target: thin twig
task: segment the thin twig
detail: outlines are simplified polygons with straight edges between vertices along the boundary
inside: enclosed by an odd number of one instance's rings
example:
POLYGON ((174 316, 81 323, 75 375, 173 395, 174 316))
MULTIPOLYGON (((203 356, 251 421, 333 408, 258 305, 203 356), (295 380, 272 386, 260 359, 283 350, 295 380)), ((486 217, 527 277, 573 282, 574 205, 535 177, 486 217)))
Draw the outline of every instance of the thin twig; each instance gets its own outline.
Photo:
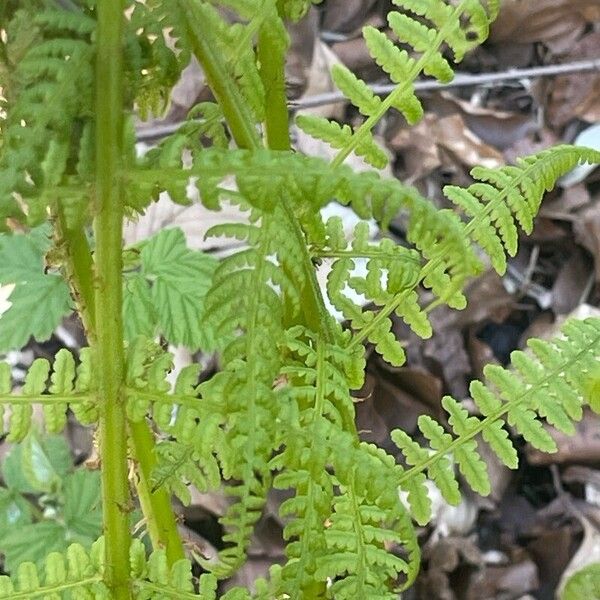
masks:
MULTIPOLYGON (((449 83, 443 84, 434 80, 416 81, 414 87, 416 92, 440 90, 458 87, 465 87, 487 85, 530 78, 537 78, 578 73, 600 71, 600 58, 590 60, 520 69, 513 69, 497 73, 484 73, 475 75, 467 74, 459 74, 449 83)), ((314 107, 332 103, 348 102, 346 98, 339 92, 330 92, 332 93, 320 94, 301 98, 291 104, 291 108, 295 110, 314 107)), ((372 91, 377 95, 386 95, 393 91, 397 85, 391 84, 384 85, 370 85, 372 91)))
MULTIPOLYGON (((474 75, 466 74, 458 74, 451 83, 443 84, 433 80, 417 81, 414 86, 416 92, 423 92, 448 89, 458 87, 465 87, 491 85, 524 79, 538 78, 581 73, 600 72, 600 58, 588 60, 520 69, 512 69, 497 73, 486 73, 474 75)), ((339 92, 333 92, 304 97, 290 103, 290 110, 295 111, 335 103, 344 103, 348 100, 339 92)), ((182 122, 165 124, 142 128, 138 130, 137 138, 140 142, 160 139, 175 132, 182 122)), ((370 86, 376 95, 385 95, 391 92, 396 86, 391 84, 385 85, 375 84, 370 86)))

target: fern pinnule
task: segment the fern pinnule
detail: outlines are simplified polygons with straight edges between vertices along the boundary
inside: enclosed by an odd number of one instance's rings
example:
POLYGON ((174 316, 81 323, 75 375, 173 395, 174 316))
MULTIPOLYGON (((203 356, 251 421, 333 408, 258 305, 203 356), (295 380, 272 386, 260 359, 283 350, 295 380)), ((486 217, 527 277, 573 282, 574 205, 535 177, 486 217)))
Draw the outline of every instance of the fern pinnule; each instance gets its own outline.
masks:
POLYGON ((96 421, 98 417, 93 394, 88 384, 89 353, 83 351, 81 358, 81 363, 76 377, 75 361, 71 353, 64 348, 57 353, 51 372, 50 363, 45 359, 37 358, 28 369, 23 387, 20 394, 12 394, 11 367, 6 363, 0 363, 0 424, 2 424, 5 407, 9 406, 11 411, 8 421, 8 441, 17 442, 22 441, 32 428, 33 404, 42 404, 47 431, 54 433, 61 432, 66 423, 66 408, 71 408, 82 423, 89 424, 96 421))
POLYGON ((65 597, 86 600, 110 600, 111 594, 102 581, 103 563, 101 540, 93 544, 89 553, 79 544, 71 544, 64 554, 53 552, 46 557, 43 570, 39 571, 33 563, 25 562, 20 564, 15 574, 10 577, 6 576, 0 576, 0 598, 5 598, 13 600, 58 600, 65 597))
MULTIPOLYGON (((350 125, 346 124, 341 125, 336 122, 327 120, 321 117, 317 117, 310 115, 299 115, 296 119, 297 124, 303 132, 313 137, 324 141, 333 148, 341 150, 352 142, 354 133, 350 125)), ((365 136, 365 140, 361 140, 360 144, 356 144, 355 151, 357 155, 365 159, 366 162, 377 168, 384 168, 388 162, 388 157, 384 150, 379 147, 372 136, 365 136)))
POLYGON ((77 11, 50 9, 46 9, 39 12, 34 16, 33 21, 35 25, 39 26, 45 35, 60 36, 67 37, 66 34, 75 34, 85 38, 89 36, 95 31, 96 25, 95 19, 84 11, 77 11))

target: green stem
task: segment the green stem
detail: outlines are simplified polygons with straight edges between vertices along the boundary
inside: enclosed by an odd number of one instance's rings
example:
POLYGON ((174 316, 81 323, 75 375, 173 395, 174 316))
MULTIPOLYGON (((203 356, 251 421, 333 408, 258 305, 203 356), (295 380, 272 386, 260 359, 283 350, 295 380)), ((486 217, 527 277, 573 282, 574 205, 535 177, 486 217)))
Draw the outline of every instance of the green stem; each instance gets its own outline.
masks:
POLYGON ((63 210, 57 209, 57 231, 61 242, 66 249, 67 257, 66 265, 67 275, 86 334, 89 343, 93 343, 95 337, 96 321, 95 315, 93 275, 94 269, 92 254, 83 227, 71 230, 67 225, 63 210))
POLYGON ((285 53, 278 51, 278 46, 273 39, 273 29, 268 20, 260 27, 258 39, 257 57, 260 64, 260 75, 265 91, 265 101, 266 117, 265 122, 266 144, 270 149, 288 151, 292 147, 289 132, 289 119, 285 83, 285 53))
MULTIPOLYGON (((135 483, 142 510, 146 519, 151 540, 154 549, 165 548, 169 565, 185 557, 183 545, 177 530, 177 521, 167 492, 163 488, 152 494, 149 485, 150 474, 154 464, 154 436, 147 422, 130 424, 131 450, 134 461, 138 468, 138 476, 135 483)), ((67 267, 68 275, 88 340, 93 344, 96 334, 95 301, 93 283, 93 264, 92 255, 83 229, 75 230, 67 228, 63 215, 59 211, 58 216, 59 235, 67 251, 67 267)), ((43 404, 60 401, 59 397, 43 396, 38 401, 43 404)), ((71 396, 61 399, 70 403, 87 400, 86 395, 80 398, 71 396)))
POLYGON ((149 426, 144 420, 137 423, 129 422, 129 428, 134 459, 137 464, 138 479, 136 483, 140 504, 147 523, 148 532, 154 549, 165 548, 168 564, 172 565, 177 561, 185 558, 184 548, 177 529, 177 522, 168 493, 162 487, 152 491, 150 477, 156 462, 154 451, 154 436, 149 426))
MULTIPOLYGON (((257 53, 260 64, 260 74, 266 93, 266 116, 265 125, 267 146, 272 150, 291 151, 287 102, 285 91, 285 53, 272 35, 268 20, 260 29, 257 53)), ((302 292, 303 310, 308 326, 316 332, 321 330, 327 341, 331 341, 331 333, 328 324, 328 313, 318 283, 303 231, 287 198, 283 196, 281 203, 285 217, 298 242, 298 247, 303 249, 301 259, 307 283, 302 292)))
POLYGON ((124 379, 124 362, 122 304, 122 247, 123 201, 122 179, 119 172, 122 159, 123 125, 123 78, 122 49, 124 13, 122 0, 99 0, 97 8, 96 115, 96 199, 94 226, 96 245, 96 278, 95 283, 96 335, 95 353, 100 413, 100 454, 102 461, 102 492, 105 545, 105 582, 114 600, 131 600, 129 557, 131 538, 129 526, 130 499, 128 476, 126 414, 122 387, 124 379))
POLYGON ((257 148, 261 145, 254 122, 235 84, 231 79, 226 66, 222 61, 222 57, 217 53, 214 33, 208 26, 209 21, 205 16, 207 10, 212 10, 197 0, 189 0, 185 1, 178 0, 179 7, 184 16, 194 54, 203 68, 207 81, 212 92, 222 109, 231 132, 239 148, 257 148))

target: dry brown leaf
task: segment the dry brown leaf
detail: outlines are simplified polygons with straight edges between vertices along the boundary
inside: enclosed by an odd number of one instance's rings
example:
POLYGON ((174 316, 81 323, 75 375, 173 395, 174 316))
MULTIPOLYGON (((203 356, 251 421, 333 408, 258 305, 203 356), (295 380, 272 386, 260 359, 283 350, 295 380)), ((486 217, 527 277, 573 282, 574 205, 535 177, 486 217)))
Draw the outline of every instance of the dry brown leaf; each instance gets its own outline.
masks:
POLYGON ((396 151, 401 151, 406 170, 409 175, 408 182, 418 181, 439 167, 446 164, 451 167, 457 164, 470 168, 479 165, 495 168, 504 164, 504 159, 501 153, 483 142, 468 128, 460 114, 453 114, 442 118, 430 113, 417 126, 409 128, 403 127, 395 134, 389 142, 390 147, 396 151))
POLYGON ((501 4, 501 11, 499 17, 493 25, 490 39, 492 43, 508 42, 513 43, 543 42, 557 44, 556 48, 567 48, 580 34, 587 23, 600 19, 600 6, 597 0, 538 0, 534 2, 529 0, 504 0, 501 4))
MULTIPOLYGON (((547 108, 549 121, 553 127, 560 128, 567 124, 570 120, 578 117, 589 122, 600 121, 600 75, 596 73, 579 73, 566 76, 558 77, 551 84, 548 106, 547 108)), ((571 62, 598 58, 600 46, 600 31, 594 31, 583 37, 570 47, 560 58, 565 62, 571 62)))
POLYGON ((480 106, 474 103, 456 97, 447 91, 435 95, 426 102, 426 110, 433 111, 442 118, 456 113, 460 114, 467 128, 484 143, 498 150, 504 150, 523 138, 537 131, 538 125, 532 115, 506 111, 480 106))
POLYGON ((437 140, 439 146, 443 147, 451 153, 457 162, 469 167, 473 167, 479 165, 490 168, 496 168, 504 164, 503 155, 490 146, 486 144, 468 128, 460 115, 453 115, 435 121, 432 125, 432 132, 437 140))
POLYGON ((371 56, 367 47, 365 40, 361 35, 350 39, 337 42, 332 45, 332 50, 340 60, 344 64, 350 69, 359 77, 366 81, 375 81, 381 79, 381 70, 371 56))
POLYGON ((596 281, 600 281, 600 202, 595 202, 590 206, 577 214, 577 218, 574 223, 574 230, 576 241, 584 247, 593 255, 595 262, 596 281))
POLYGON ((289 31, 291 42, 289 51, 286 58, 286 80, 288 91, 288 98, 294 100, 301 96, 306 90, 306 86, 308 82, 310 67, 313 61, 315 45, 318 35, 318 13, 316 9, 312 8, 307 16, 297 23, 293 23, 289 25, 289 31))
POLYGON ((552 307, 555 313, 563 315, 568 314, 578 307, 585 298, 586 293, 589 293, 591 286, 593 274, 593 266, 586 255, 579 248, 575 248, 568 260, 563 264, 554 283, 552 290, 552 307))
MULTIPOLYGON (((317 38, 315 41, 312 63, 308 72, 308 76, 306 88, 303 96, 308 97, 337 91, 331 75, 331 70, 334 65, 340 63, 340 60, 324 42, 317 38)), ((332 103, 304 109, 298 112, 298 114, 307 114, 341 120, 344 117, 345 107, 344 103, 332 103)))
POLYGON ((327 31, 331 31, 339 33, 349 33, 354 31, 361 27, 372 13, 373 9, 379 0, 328 0, 324 8, 324 15, 322 24, 322 28, 327 31))
POLYGON ((506 566, 488 566, 482 574, 475 580, 466 597, 469 600, 495 600, 499 599, 508 600, 522 600, 527 592, 535 592, 539 587, 539 580, 537 566, 524 552, 522 559, 506 566))

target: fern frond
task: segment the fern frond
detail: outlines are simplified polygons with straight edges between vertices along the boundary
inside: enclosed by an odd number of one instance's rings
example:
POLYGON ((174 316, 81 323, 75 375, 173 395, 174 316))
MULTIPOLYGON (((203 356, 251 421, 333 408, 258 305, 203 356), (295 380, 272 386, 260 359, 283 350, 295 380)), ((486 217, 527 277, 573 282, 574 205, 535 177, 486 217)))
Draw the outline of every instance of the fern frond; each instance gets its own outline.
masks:
POLYGON ((169 40, 164 32, 177 16, 169 13, 170 22, 166 22, 162 2, 152 1, 150 2, 134 2, 129 17, 126 22, 125 39, 125 66, 127 73, 128 92, 135 99, 136 107, 142 119, 147 119, 151 114, 159 116, 166 110, 171 89, 179 79, 182 72, 189 62, 190 53, 178 43, 177 49, 172 47, 173 39, 177 39, 174 31, 169 40))
MULTIPOLYGON (((396 312, 417 334, 424 338, 431 337, 431 326, 427 317, 418 304, 417 293, 412 289, 418 284, 421 267, 421 261, 417 252, 398 245, 389 239, 384 239, 377 243, 371 243, 368 238, 369 231, 367 222, 357 224, 349 250, 345 239, 341 240, 340 235, 342 224, 339 218, 334 217, 328 221, 325 246, 314 251, 315 256, 336 258, 328 278, 327 293, 335 307, 342 312, 345 318, 351 320, 353 328, 360 330, 369 324, 369 313, 363 313, 362 308, 351 301, 344 292, 347 287, 379 306, 384 305, 399 294, 403 293, 403 302, 397 307, 396 312), (360 276, 352 275, 359 259, 365 263, 366 275, 360 276)), ((405 355, 398 345, 397 352, 387 350, 386 335, 383 339, 377 332, 368 339, 379 345, 385 358, 394 364, 403 364, 405 355)), ((390 350, 395 344, 390 340, 390 350)))
MULTIPOLYGON (((91 93, 93 86, 92 47, 86 40, 69 38, 56 38, 40 41, 32 46, 15 68, 13 79, 19 82, 17 86, 9 90, 11 100, 7 108, 7 119, 3 127, 3 142, 0 157, 0 227, 5 229, 5 219, 9 217, 24 221, 26 217, 31 225, 35 225, 45 218, 46 204, 42 205, 41 191, 47 186, 52 187, 58 185, 68 170, 67 162, 71 146, 71 132, 78 131, 80 120, 89 120, 92 102, 91 93), (17 200, 17 195, 23 198, 28 207, 29 214, 25 215, 17 200), (58 112, 55 106, 62 106, 58 112)), ((50 13, 43 13, 42 17, 51 22, 50 13)), ((79 28, 86 29, 89 25, 88 19, 84 18, 85 24, 79 28)))
POLYGON ((88 382, 89 355, 84 351, 78 377, 76 378, 74 358, 70 352, 62 348, 56 356, 50 380, 51 385, 47 386, 50 373, 50 363, 45 359, 40 358, 35 360, 27 372, 24 385, 19 395, 12 394, 11 367, 6 363, 0 363, 0 417, 2 417, 6 406, 10 406, 11 412, 8 422, 8 440, 15 442, 22 441, 31 429, 32 424, 33 404, 42 405, 48 431, 54 433, 61 431, 66 423, 66 411, 68 407, 72 408, 78 418, 84 423, 88 424, 97 420, 98 415, 88 382))
POLYGON ((71 545, 64 555, 54 551, 46 557, 43 571, 39 572, 33 563, 27 562, 21 564, 14 576, 0 576, 0 598, 9 598, 13 600, 59 600, 66 597, 81 600, 109 600, 112 596, 102 581, 103 566, 102 547, 101 542, 95 542, 89 554, 78 544, 71 545))
MULTIPOLYGON (((438 211, 434 219, 427 212, 433 210, 430 205, 417 204, 412 209, 407 238, 427 260, 417 278, 439 298, 435 303, 444 302, 454 308, 463 309, 467 302, 461 290, 470 274, 479 270, 479 262, 473 250, 477 244, 487 253, 498 272, 503 273, 506 267, 506 256, 516 249, 516 222, 529 229, 545 191, 553 188, 559 177, 581 162, 600 163, 600 153, 586 148, 570 146, 560 146, 520 160, 517 166, 509 166, 494 170, 478 167, 473 170, 473 176, 483 180, 465 190, 452 186, 445 188, 446 195, 473 218, 465 225, 453 211, 438 211), (467 270, 459 257, 461 253, 470 264, 467 270)), ((386 303, 377 315, 368 317, 369 321, 359 332, 353 343, 372 338, 372 333, 376 331, 383 351, 394 342, 389 335, 389 316, 401 306, 410 290, 406 289, 386 303)), ((396 349, 393 358, 401 359, 401 354, 396 349)), ((336 277, 343 277, 339 272, 336 277)))
MULTIPOLYGON (((303 285, 286 274, 287 265, 293 270, 292 262, 283 257, 278 269, 271 259, 272 254, 278 259, 289 244, 278 231, 276 215, 263 215, 260 229, 254 227, 221 226, 214 232, 246 238, 253 246, 223 260, 216 271, 211 289, 206 296, 204 322, 230 341, 223 352, 224 370, 196 390, 193 371, 187 370, 182 373, 171 396, 164 377, 172 362, 157 347, 141 340, 130 347, 128 363, 129 418, 142 419, 153 406, 153 418, 162 430, 176 438, 181 449, 165 442, 158 446, 159 468, 154 478, 157 485, 164 485, 187 500, 183 482, 191 481, 204 490, 219 483, 221 476, 232 482, 225 491, 237 499, 221 521, 229 530, 224 539, 230 545, 220 553, 218 564, 205 564, 206 568, 224 578, 243 562, 254 524, 260 516, 270 484, 270 469, 268 464, 277 443, 272 431, 276 426, 277 407, 274 398, 273 383, 280 372, 281 358, 277 341, 282 337, 283 310, 281 294, 285 294, 299 310, 300 303, 295 286, 303 285), (195 399, 200 392, 203 400, 195 399), (239 293, 251 289, 252 293, 239 293)), ((242 176, 241 188, 251 196, 256 188, 250 177, 242 176)))
POLYGON ((202 387, 203 396, 221 407, 220 412, 223 416, 223 444, 216 450, 225 478, 239 482, 228 486, 228 492, 238 499, 222 520, 229 530, 224 539, 231 545, 220 553, 220 566, 211 570, 221 576, 225 576, 242 562, 254 524, 260 516, 271 478, 268 462, 275 448, 276 442, 272 433, 276 420, 277 407, 274 396, 273 385, 280 369, 281 359, 277 344, 282 335, 283 309, 281 298, 274 288, 291 290, 291 286, 282 281, 281 273, 268 258, 273 253, 278 255, 275 217, 263 215, 260 232, 253 254, 244 253, 242 262, 235 255, 223 261, 216 271, 213 288, 207 296, 205 320, 215 323, 216 329, 222 331, 231 324, 241 333, 224 350, 225 370, 202 387), (244 294, 240 290, 253 290, 244 294))
MULTIPOLYGON (((350 355, 341 347, 329 345, 300 326, 287 331, 286 344, 289 353, 283 373, 288 383, 279 393, 286 410, 280 433, 283 452, 272 460, 272 466, 280 471, 274 481, 274 487, 295 489, 295 495, 281 505, 281 515, 290 518, 283 533, 289 541, 287 547, 288 561, 281 572, 281 591, 292 598, 325 597, 325 582, 333 578, 332 594, 337 598, 377 597, 394 598, 389 589, 401 573, 410 573, 411 580, 418 567, 418 546, 397 495, 394 459, 373 446, 359 445, 354 432, 354 410, 348 392, 349 373, 354 371, 353 361, 362 361, 362 353, 350 355), (402 546, 406 541, 411 547, 410 565, 385 550, 391 542, 402 546)), ((340 342, 347 341, 348 335, 341 335, 340 342)))
POLYGON ((153 489, 165 488, 179 497, 184 504, 190 504, 190 494, 188 484, 193 483, 199 491, 210 491, 220 486, 220 469, 214 454, 215 450, 221 443, 220 414, 212 410, 206 401, 198 398, 198 365, 191 365, 181 370, 171 394, 165 376, 172 366, 172 357, 153 342, 140 338, 129 348, 127 366, 127 378, 128 414, 133 421, 142 420, 150 411, 156 425, 166 434, 173 437, 176 441, 162 440, 155 446, 156 466, 152 474, 153 489))
POLYGON ((533 226, 533 218, 537 213, 544 193, 553 189, 558 179, 580 163, 587 162, 592 164, 600 163, 600 152, 579 147, 567 146, 558 146, 516 161, 517 165, 491 169, 483 167, 475 167, 470 173, 477 182, 465 189, 450 185, 444 188, 445 195, 465 212, 472 220, 467 229, 467 234, 485 250, 498 274, 503 274, 506 269, 506 255, 512 256, 516 254, 518 242, 517 223, 527 233, 531 233, 533 226))
POLYGON ((477 449, 480 435, 502 462, 510 468, 517 468, 518 458, 505 426, 510 425, 534 447, 545 452, 556 451, 555 442, 542 424, 542 419, 564 432, 572 433, 574 421, 581 419, 586 376, 596 368, 600 357, 600 319, 588 319, 584 321, 569 320, 562 329, 564 337, 548 342, 534 339, 529 341, 529 352, 514 351, 510 357, 516 370, 510 371, 498 366, 489 366, 483 369, 487 384, 474 380, 470 386, 471 395, 483 418, 470 416, 459 402, 447 395, 441 403, 448 414, 449 432, 428 416, 421 416, 417 424, 429 446, 422 447, 405 433, 397 430, 392 433, 392 439, 401 450, 409 467, 399 478, 400 487, 407 493, 413 516, 422 525, 430 520, 430 504, 425 483, 425 471, 449 503, 456 504, 461 500, 452 463, 456 463, 469 486, 480 494, 489 494, 490 486, 486 466, 477 449))
POLYGON ((466 53, 480 44, 488 37, 490 25, 497 15, 499 5, 496 1, 489 3, 477 0, 463 0, 457 3, 446 0, 393 0, 404 12, 391 11, 388 15, 388 24, 398 41, 408 44, 413 50, 412 55, 397 46, 386 34, 371 26, 366 26, 362 32, 371 56, 397 86, 383 101, 376 97, 367 85, 343 67, 336 67, 333 72, 334 81, 346 97, 368 119, 355 130, 348 128, 342 129, 335 123, 322 119, 307 119, 303 116, 298 118, 298 125, 310 135, 322 140, 340 151, 333 162, 338 166, 352 152, 364 157, 373 166, 381 168, 387 164, 387 157, 378 147, 371 133, 375 125, 392 106, 403 114, 409 124, 414 124, 422 118, 423 108, 415 93, 414 82, 421 73, 432 76, 442 82, 450 82, 454 76, 454 71, 443 54, 444 47, 448 46, 453 51, 455 63, 461 62, 466 53))
MULTIPOLYGON (((226 3, 240 14, 247 22, 227 23, 213 6, 205 2, 165 2, 165 0, 153 0, 148 3, 153 19, 164 27, 169 26, 172 31, 171 35, 178 40, 178 46, 188 58, 192 53, 203 54, 197 42, 202 35, 196 26, 201 20, 213 32, 211 52, 218 52, 223 58, 224 73, 220 73, 221 79, 227 78, 232 84, 228 91, 239 95, 244 104, 248 106, 256 122, 263 121, 265 113, 265 90, 260 76, 252 40, 264 22, 269 22, 269 33, 274 41, 278 42, 282 47, 287 47, 288 37, 284 26, 277 14, 274 0, 253 0, 249 2, 240 2, 230 1, 226 3)), ((215 74, 207 73, 207 77, 212 78, 215 74)))
MULTIPOLYGON (((241 198, 254 209, 253 219, 262 213, 272 214, 275 209, 274 199, 283 196, 290 197, 298 219, 310 243, 330 252, 327 228, 319 215, 319 210, 334 198, 350 206, 363 219, 375 218, 386 224, 402 207, 409 212, 408 238, 428 261, 415 281, 406 261, 392 259, 390 242, 364 249, 374 258, 372 273, 367 282, 351 281, 362 290, 369 286, 372 299, 385 306, 379 318, 345 301, 341 292, 351 278, 352 255, 338 257, 330 283, 331 300, 350 316, 362 339, 370 339, 391 360, 400 365, 404 359, 402 350, 390 332, 389 314, 396 311, 419 331, 428 333, 427 321, 417 303, 413 289, 421 279, 436 295, 455 307, 464 307, 465 300, 461 290, 466 279, 479 271, 480 263, 465 233, 465 226, 453 211, 438 211, 414 190, 394 180, 383 180, 374 172, 358 174, 343 166, 332 168, 323 160, 281 152, 258 151, 254 152, 206 150, 197 155, 189 171, 183 173, 166 170, 142 169, 131 174, 131 186, 144 185, 158 190, 189 182, 191 177, 197 177, 203 202, 211 209, 219 208, 220 196, 232 196, 222 188, 228 176, 234 175, 241 198), (377 270, 386 270, 389 276, 385 291, 380 290, 375 274, 377 270), (391 309, 387 299, 393 296, 391 309)), ((239 306, 240 301, 234 292, 238 289, 248 289, 249 269, 239 269, 238 282, 230 278, 214 284, 214 314, 236 318, 241 310, 229 310, 232 305, 239 306)), ((279 253, 279 262, 289 254, 284 250, 292 236, 287 236, 284 229, 273 228, 272 235, 281 230, 280 242, 284 244, 279 253)), ((245 260, 255 260, 251 251, 242 255, 245 260)), ((290 266, 297 262, 297 255, 290 254, 290 266)), ((272 284, 285 285, 273 275, 272 284)), ((287 278, 293 282, 301 273, 287 278)), ((240 255, 227 262, 240 261, 240 255)), ((239 238, 239 228, 233 235, 239 238)))
POLYGON ((249 25, 236 24, 228 25, 211 6, 198 4, 199 16, 210 24, 210 28, 215 32, 218 43, 218 49, 226 58, 226 62, 231 75, 255 117, 257 121, 263 121, 265 108, 264 104, 265 100, 264 88, 256 64, 256 58, 252 44, 252 35, 257 31, 261 21, 265 19, 272 10, 272 2, 267 1, 262 3, 257 14, 253 15, 249 25))

